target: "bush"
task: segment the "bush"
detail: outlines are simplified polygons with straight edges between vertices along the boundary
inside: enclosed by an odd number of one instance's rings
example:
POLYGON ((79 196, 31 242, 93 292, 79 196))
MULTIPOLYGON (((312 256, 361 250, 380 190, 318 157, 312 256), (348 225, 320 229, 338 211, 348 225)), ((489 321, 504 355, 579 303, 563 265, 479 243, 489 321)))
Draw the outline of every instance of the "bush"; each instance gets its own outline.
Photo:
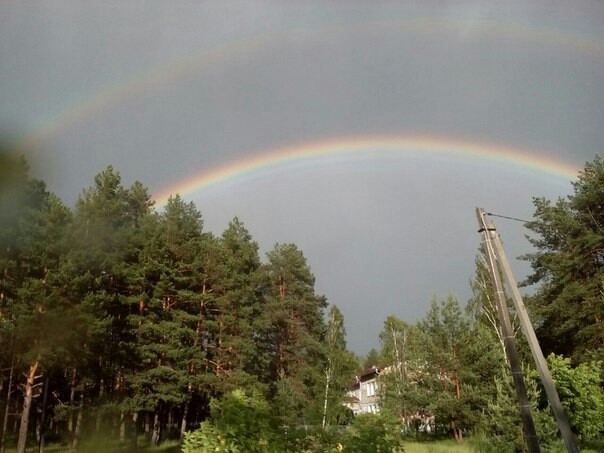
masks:
POLYGON ((247 395, 241 390, 236 390, 224 396, 221 400, 211 400, 211 419, 202 423, 200 428, 186 435, 183 446, 183 453, 222 452, 236 453, 241 452, 276 452, 281 451, 282 438, 276 419, 271 415, 269 406, 265 399, 258 394, 247 395))
POLYGON ((349 430, 346 433, 342 442, 343 447, 343 451, 350 452, 366 453, 383 452, 403 452, 402 441, 401 426, 395 418, 384 414, 360 414, 355 419, 349 430))
POLYGON ((604 432, 604 392, 601 386, 601 378, 602 362, 591 362, 583 363, 572 369, 569 359, 551 354, 547 360, 561 400, 573 430, 582 442, 594 441, 600 438, 604 432))
POLYGON ((212 400, 210 419, 202 423, 200 428, 186 435, 182 449, 183 453, 202 453, 206 452, 219 453, 301 452, 309 453, 313 452, 334 453, 344 452, 365 453, 394 453, 403 452, 401 426, 396 418, 385 414, 362 414, 356 417, 350 427, 332 427, 326 430, 320 429, 310 433, 306 430, 292 427, 286 430, 278 422, 278 418, 272 414, 268 402, 258 393, 248 394, 236 389, 219 400, 212 400))

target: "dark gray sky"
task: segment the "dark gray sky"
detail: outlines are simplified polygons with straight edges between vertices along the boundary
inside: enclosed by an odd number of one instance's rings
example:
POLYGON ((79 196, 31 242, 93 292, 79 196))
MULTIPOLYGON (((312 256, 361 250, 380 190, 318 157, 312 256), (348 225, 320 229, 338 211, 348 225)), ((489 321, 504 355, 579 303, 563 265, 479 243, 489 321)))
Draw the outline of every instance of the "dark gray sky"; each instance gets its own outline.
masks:
MULTIPOLYGON (((424 135, 524 150, 543 160, 580 168, 600 152, 604 137, 604 5, 600 2, 430 2, 134 1, 5 1, 0 4, 0 129, 23 136, 31 146, 35 172, 70 205, 105 165, 112 164, 121 172, 127 185, 138 178, 156 194, 194 175, 268 151, 304 144, 359 136, 424 135)), ((233 216, 241 217, 265 253, 276 242, 294 242, 302 248, 317 279, 317 290, 344 311, 350 347, 361 354, 378 344, 377 336, 385 317, 391 313, 411 322, 423 315, 433 295, 444 297, 450 291, 465 304, 480 238, 476 231, 475 206, 514 217, 531 218, 533 196, 557 197, 571 192, 569 178, 505 162, 457 155, 442 157, 427 151, 421 156, 386 159, 381 154, 355 159, 318 159, 304 165, 289 164, 221 183, 185 196, 199 205, 207 228, 219 234, 233 216)), ((495 219, 511 258, 530 251, 521 224, 495 219)), ((525 264, 513 263, 519 280, 527 273, 525 264)))

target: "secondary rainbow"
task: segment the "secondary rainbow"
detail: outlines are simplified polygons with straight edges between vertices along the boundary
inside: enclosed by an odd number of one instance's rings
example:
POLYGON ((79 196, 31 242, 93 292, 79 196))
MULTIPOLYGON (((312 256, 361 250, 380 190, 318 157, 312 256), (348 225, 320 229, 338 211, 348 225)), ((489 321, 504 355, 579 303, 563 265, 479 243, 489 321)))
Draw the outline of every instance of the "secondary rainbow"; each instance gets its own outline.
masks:
POLYGON ((161 190, 154 196, 159 206, 163 206, 171 195, 179 194, 185 197, 214 186, 218 186, 228 181, 235 181, 243 176, 260 172, 270 169, 289 169, 306 164, 320 165, 331 158, 352 159, 356 157, 363 158, 378 155, 383 158, 403 158, 418 157, 428 159, 438 157, 453 157, 463 162, 471 159, 491 162, 528 169, 537 173, 547 174, 573 181, 577 176, 579 169, 571 163, 554 159, 534 150, 520 149, 474 141, 467 141, 442 137, 414 135, 412 136, 367 136, 339 138, 298 144, 256 153, 247 158, 234 161, 193 175, 188 178, 161 190))
POLYGON ((604 42, 600 36, 583 35, 570 31, 535 25, 501 20, 470 20, 466 18, 422 16, 415 18, 380 20, 349 24, 330 23, 304 27, 290 27, 286 29, 261 32, 190 53, 133 73, 127 77, 93 92, 85 93, 70 104, 54 110, 41 119, 17 141, 20 146, 25 149, 40 146, 44 141, 86 119, 97 116, 134 97, 156 92, 177 83, 187 76, 199 73, 213 65, 223 65, 242 56, 272 50, 271 44, 282 42, 285 37, 318 41, 337 33, 367 31, 414 33, 443 33, 458 39, 478 39, 489 36, 549 45, 554 48, 563 48, 590 55, 595 58, 604 58, 604 42))

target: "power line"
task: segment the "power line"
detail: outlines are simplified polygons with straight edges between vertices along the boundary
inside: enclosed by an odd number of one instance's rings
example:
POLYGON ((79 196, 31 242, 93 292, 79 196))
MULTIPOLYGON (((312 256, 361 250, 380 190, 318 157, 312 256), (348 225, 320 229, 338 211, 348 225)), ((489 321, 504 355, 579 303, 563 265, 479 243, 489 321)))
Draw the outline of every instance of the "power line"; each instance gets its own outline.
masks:
POLYGON ((494 217, 504 218, 505 219, 517 221, 525 223, 529 223, 530 221, 518 218, 508 216, 500 215, 489 212, 488 211, 487 215, 494 217))

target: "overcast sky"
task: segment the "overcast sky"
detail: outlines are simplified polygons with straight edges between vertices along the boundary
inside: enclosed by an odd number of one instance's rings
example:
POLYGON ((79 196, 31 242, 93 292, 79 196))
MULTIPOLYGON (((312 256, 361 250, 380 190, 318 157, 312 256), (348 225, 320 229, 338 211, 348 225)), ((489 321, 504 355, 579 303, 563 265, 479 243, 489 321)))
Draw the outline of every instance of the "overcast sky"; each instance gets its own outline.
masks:
MULTIPOLYGON (((598 1, 492 2, 204 1, 4 1, 0 3, 0 130, 22 136, 32 147, 33 170, 70 205, 100 170, 111 164, 120 171, 126 184, 140 179, 155 195, 196 174, 276 149, 359 136, 423 135, 521 150, 538 158, 578 168, 601 151, 604 135, 604 4, 598 1)), ((392 313, 412 323, 424 314, 432 296, 444 297, 450 292, 465 304, 479 241, 474 207, 522 219, 532 217, 532 196, 558 197, 572 192, 569 178, 514 164, 453 154, 447 158, 425 151, 425 155, 387 159, 378 152, 368 157, 315 160, 305 165, 290 164, 227 181, 185 196, 201 209, 207 229, 220 234, 232 217, 239 216, 265 253, 277 242, 295 242, 304 252, 317 280, 316 288, 345 314, 349 346, 359 354, 379 345, 377 337, 386 316, 392 313)), ((511 258, 530 251, 521 223, 495 219, 511 258)), ((526 264, 513 262, 519 280, 527 273, 526 264)))

